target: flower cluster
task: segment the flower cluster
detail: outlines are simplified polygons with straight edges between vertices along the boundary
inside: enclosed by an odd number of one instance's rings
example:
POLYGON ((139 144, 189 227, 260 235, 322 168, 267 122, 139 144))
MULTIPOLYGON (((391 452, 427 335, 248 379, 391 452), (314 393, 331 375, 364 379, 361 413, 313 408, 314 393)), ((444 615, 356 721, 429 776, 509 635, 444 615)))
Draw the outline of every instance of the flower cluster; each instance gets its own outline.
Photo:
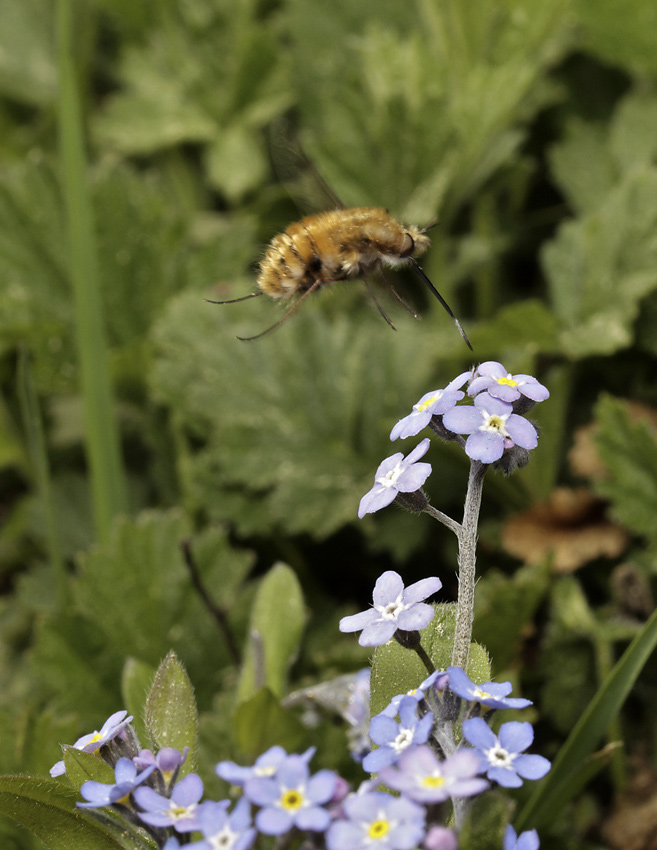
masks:
MULTIPOLYGON (((474 370, 463 372, 444 388, 428 392, 413 406, 412 411, 395 425, 390 434, 390 440, 414 436, 428 426, 443 439, 459 442, 470 459, 488 465, 499 465, 506 474, 527 463, 530 451, 538 445, 538 434, 535 426, 523 416, 537 403, 549 398, 549 391, 530 375, 508 373, 501 363, 487 360, 474 370), (473 405, 459 405, 466 395, 462 388, 467 384, 467 397, 473 398, 473 405)), ((405 457, 401 452, 386 458, 377 469, 374 487, 361 499, 358 517, 375 512, 395 501, 410 510, 421 511, 427 506, 426 497, 421 489, 431 472, 431 464, 418 462, 428 449, 429 441, 426 437, 405 457)))

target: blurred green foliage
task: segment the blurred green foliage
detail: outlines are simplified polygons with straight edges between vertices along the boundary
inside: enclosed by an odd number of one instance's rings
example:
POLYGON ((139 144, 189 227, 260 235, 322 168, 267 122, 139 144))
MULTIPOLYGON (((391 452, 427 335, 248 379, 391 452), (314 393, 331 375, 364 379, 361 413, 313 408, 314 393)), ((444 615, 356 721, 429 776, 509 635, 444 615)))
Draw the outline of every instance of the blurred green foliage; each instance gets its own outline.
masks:
MULTIPOLYGON (((393 509, 357 521, 356 508, 380 461, 391 452, 388 431, 421 395, 470 366, 470 355, 442 310, 401 273, 394 280, 423 317, 417 323, 390 301, 397 334, 390 331, 355 282, 315 296, 284 327, 252 344, 234 338, 264 330, 282 314, 267 298, 219 308, 204 302, 239 297, 254 290, 255 265, 269 239, 300 215, 278 176, 294 182, 288 163, 272 160, 276 130, 284 116, 318 171, 346 205, 385 205, 401 220, 422 226, 437 219, 424 268, 459 315, 480 360, 501 359, 510 371, 534 373, 553 393, 535 416, 543 437, 528 467, 509 479, 487 476, 481 529, 476 642, 490 652, 493 675, 511 677, 536 703, 541 751, 552 756, 643 619, 655 579, 657 282, 657 12, 653 0, 414 0, 315 3, 311 0, 77 0, 73 7, 73 56, 87 145, 86 184, 91 201, 113 407, 105 412, 118 426, 131 507, 101 542, 94 527, 72 266, 62 157, 56 22, 59 0, 0 0, 0 701, 0 772, 43 774, 59 756, 59 743, 71 743, 120 707, 139 707, 161 660, 173 649, 188 671, 199 704, 199 762, 208 782, 216 759, 254 757, 258 746, 318 744, 319 758, 353 776, 347 755, 337 764, 335 731, 329 722, 309 733, 279 699, 291 689, 365 666, 369 655, 336 629, 338 617, 367 605, 373 582, 383 569, 398 568, 407 581, 438 574, 447 600, 455 594, 455 546, 443 528, 393 509), (621 567, 632 570, 645 607, 619 588, 616 562, 586 559, 574 576, 554 573, 549 551, 519 568, 501 545, 507 519, 549 498, 556 484, 586 486, 629 536, 621 567), (247 661, 241 668, 195 588, 179 545, 188 539, 199 575, 247 661), (577 427, 596 422, 592 472, 569 456, 577 427), (61 557, 66 565, 65 594, 55 566, 61 557)), ((553 823, 541 846, 600 847, 604 800, 622 787, 630 753, 654 770, 655 718, 654 660, 610 737, 632 733, 618 763, 553 823)), ((436 507, 458 518, 468 470, 460 449, 434 443, 428 491, 436 507)), ((3 820, 0 845, 17 850, 39 846, 25 832, 3 820)))

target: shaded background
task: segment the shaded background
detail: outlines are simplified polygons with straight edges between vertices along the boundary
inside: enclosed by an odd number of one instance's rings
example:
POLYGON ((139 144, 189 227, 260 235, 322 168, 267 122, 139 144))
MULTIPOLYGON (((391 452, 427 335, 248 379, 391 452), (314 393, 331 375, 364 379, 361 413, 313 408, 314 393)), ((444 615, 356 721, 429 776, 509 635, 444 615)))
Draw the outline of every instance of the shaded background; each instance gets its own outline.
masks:
MULTIPOLYGON (((358 522, 355 510, 380 461, 399 447, 388 442, 389 429, 422 396, 470 366, 470 355, 443 310, 404 272, 394 282, 423 315, 417 323, 380 292, 399 331, 391 333, 358 283, 340 283, 311 299, 285 327, 250 345, 234 339, 262 331, 282 314, 267 298, 219 308, 204 302, 251 293, 258 260, 271 237, 301 215, 292 198, 310 196, 289 157, 277 155, 277 128, 284 115, 313 164, 346 205, 382 205, 408 224, 438 221, 423 268, 460 316, 479 360, 500 359, 510 371, 534 373, 553 394, 535 413, 542 440, 528 467, 510 478, 487 476, 482 517, 476 637, 491 653, 495 673, 535 700, 540 752, 552 758, 616 658, 651 611, 657 537, 656 366, 657 340, 657 8, 651 0, 540 0, 264 2, 223 0, 74 2, 71 17, 47 0, 0 1, 0 771, 45 774, 60 750, 128 702, 127 690, 148 678, 169 649, 176 649, 198 691, 206 780, 216 759, 258 753, 253 730, 234 728, 235 695, 246 687, 192 585, 179 544, 189 537, 201 573, 241 644, 261 577, 279 560, 293 568, 305 595, 292 604, 299 629, 271 686, 276 694, 365 666, 369 655, 335 629, 339 616, 365 606, 379 572, 397 568, 408 582, 439 574, 447 601, 456 597, 455 545, 444 528, 392 508, 358 522)), ((626 739, 541 846, 643 849, 657 826, 655 766, 655 663, 646 669, 609 740, 626 739)), ((435 506, 458 517, 467 478, 466 458, 457 447, 433 443, 428 491, 435 506)), ((342 731, 327 723, 311 734, 283 715, 271 738, 283 743, 319 742, 324 763, 358 775, 342 752, 342 731)), ((25 833, 3 821, 0 840, 7 849, 37 846, 25 833)))

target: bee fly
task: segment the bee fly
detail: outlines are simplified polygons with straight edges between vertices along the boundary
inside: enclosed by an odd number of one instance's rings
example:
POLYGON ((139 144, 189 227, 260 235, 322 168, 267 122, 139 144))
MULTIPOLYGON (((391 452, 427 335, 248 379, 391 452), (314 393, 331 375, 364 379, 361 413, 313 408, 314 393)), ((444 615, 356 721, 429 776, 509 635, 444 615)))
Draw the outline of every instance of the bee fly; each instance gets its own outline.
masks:
POLYGON ((343 207, 297 143, 283 130, 273 141, 280 163, 293 156, 293 169, 298 172, 300 162, 327 200, 338 208, 308 216, 289 225, 286 230, 272 239, 260 263, 257 281, 257 291, 237 299, 210 303, 225 304, 240 302, 264 294, 276 300, 293 302, 281 318, 271 326, 256 336, 238 339, 249 341, 257 339, 273 330, 289 318, 309 295, 332 282, 362 277, 377 308, 388 324, 395 329, 393 324, 379 303, 369 283, 369 275, 376 271, 381 273, 385 283, 397 299, 414 317, 419 318, 398 294, 383 274, 383 267, 409 266, 439 301, 452 319, 467 345, 472 347, 462 327, 449 306, 417 263, 416 257, 424 254, 431 244, 426 232, 429 228, 401 225, 382 207, 343 207))

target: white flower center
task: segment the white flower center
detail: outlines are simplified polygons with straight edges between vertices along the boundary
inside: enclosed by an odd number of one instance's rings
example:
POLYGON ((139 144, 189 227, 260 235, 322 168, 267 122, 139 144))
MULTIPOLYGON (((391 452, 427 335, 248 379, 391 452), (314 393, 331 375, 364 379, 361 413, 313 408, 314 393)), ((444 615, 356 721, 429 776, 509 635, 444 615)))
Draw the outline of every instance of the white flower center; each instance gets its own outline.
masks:
POLYGON ((398 616, 407 608, 401 601, 401 597, 398 598, 382 607, 376 606, 375 607, 383 619, 392 620, 397 620, 398 616))
POLYGON ((227 824, 222 830, 206 840, 209 844, 212 850, 230 850, 234 844, 238 836, 238 834, 232 830, 227 824))
POLYGON ((491 766, 506 768, 511 768, 515 755, 510 753, 506 750, 498 743, 485 752, 491 766))
POLYGON ((506 428, 506 421, 510 414, 490 414, 485 410, 481 410, 484 418, 483 424, 479 426, 479 430, 491 432, 496 432, 500 434, 506 439, 510 436, 506 428))
POLYGON ((390 746, 398 753, 402 751, 412 743, 413 733, 410 729, 401 728, 398 734, 390 746))
POLYGON ((197 808, 197 804, 191 804, 188 806, 181 806, 172 801, 171 800, 167 814, 175 821, 179 821, 189 819, 193 817, 197 808))
POLYGON ((395 486, 397 480, 403 471, 403 468, 400 461, 392 469, 383 476, 376 479, 376 483, 382 487, 387 488, 395 486))

